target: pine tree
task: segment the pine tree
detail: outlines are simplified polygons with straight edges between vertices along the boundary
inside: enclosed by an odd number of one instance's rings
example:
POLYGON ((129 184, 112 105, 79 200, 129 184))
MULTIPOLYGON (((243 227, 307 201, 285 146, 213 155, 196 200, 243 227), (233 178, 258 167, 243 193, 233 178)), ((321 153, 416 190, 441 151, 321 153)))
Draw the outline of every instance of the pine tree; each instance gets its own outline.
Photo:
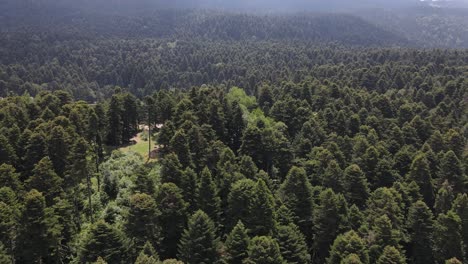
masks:
POLYGON ((15 255, 17 263, 41 263, 47 255, 49 246, 48 236, 48 232, 46 224, 46 217, 45 208, 46 210, 45 200, 42 194, 36 190, 33 189, 25 195, 24 202, 24 207, 21 218, 18 242, 16 249, 17 251, 15 255))
POLYGON ((186 212, 188 205, 183 199, 182 191, 173 183, 165 183, 161 185, 156 196, 156 204, 160 214, 158 218, 158 224, 161 229, 161 233, 160 254, 162 259, 171 258, 176 257, 177 245, 186 222, 186 212))
POLYGON ((345 205, 341 205, 337 195, 330 189, 326 189, 320 193, 319 199, 320 203, 316 208, 313 221, 313 241, 312 248, 314 258, 314 262, 323 263, 326 257, 328 257, 328 251, 335 238, 339 234, 342 221, 342 217, 340 214, 340 208, 345 205))
POLYGON ((449 151, 444 154, 440 162, 439 177, 441 182, 447 181, 453 188, 455 194, 463 192, 465 190, 465 186, 466 178, 463 172, 462 166, 460 161, 457 157, 453 151, 449 151))
POLYGON ((340 167, 336 160, 331 160, 328 164, 328 165, 324 173, 322 184, 325 188, 330 188, 336 193, 337 193, 343 192, 343 171, 340 167))
POLYGON ((53 202, 53 199, 62 195, 63 191, 61 186, 63 181, 55 172, 51 161, 48 157, 44 157, 35 165, 32 176, 26 182, 30 190, 31 189, 35 189, 45 194, 46 203, 50 206, 53 202))
POLYGON ((240 180, 234 183, 231 188, 231 191, 228 196, 228 222, 228 228, 233 226, 240 220, 245 225, 247 229, 253 228, 256 221, 253 217, 254 217, 254 207, 256 203, 256 191, 257 187, 255 182, 249 179, 243 179, 245 180, 240 180))
POLYGON ((158 135, 158 143, 163 146, 163 152, 167 154, 167 150, 170 149, 170 141, 173 136, 175 133, 175 128, 173 122, 169 120, 165 122, 158 135))
POLYGON ((376 263, 379 264, 406 264, 406 261, 404 255, 396 248, 392 246, 388 246, 386 247, 385 247, 382 254, 379 258, 376 263))
POLYGON ((187 264, 207 264, 216 263, 219 257, 217 252, 218 242, 215 226, 213 222, 205 212, 199 210, 190 217, 187 229, 185 229, 178 246, 179 258, 187 264))
POLYGON ((409 175, 409 179, 416 182, 418 185, 425 202, 428 206, 432 207, 434 203, 434 189, 428 162, 424 154, 418 154, 413 160, 410 170, 409 175))
POLYGON ((210 170, 206 166, 202 172, 200 176, 200 180, 198 188, 197 198, 197 202, 198 208, 205 212, 214 221, 218 224, 221 211, 220 206, 221 200, 218 195, 217 187, 212 178, 210 170))
POLYGON ((189 167, 193 167, 192 157, 190 151, 188 138, 186 134, 183 130, 178 130, 174 135, 171 140, 170 143, 171 149, 177 156, 183 168, 189 167))
POLYGON ((178 186, 182 186, 184 181, 185 181, 183 173, 182 165, 179 160, 176 154, 172 153, 168 154, 167 154, 161 162, 162 165, 160 175, 161 173, 161 183, 167 183, 171 182, 177 185, 178 186))
POLYGON ((434 226, 434 252, 436 260, 441 263, 446 260, 450 258, 455 257, 459 259, 463 259, 462 248, 461 225, 461 219, 454 211, 450 211, 445 214, 440 214, 437 218, 437 220, 434 226))
POLYGON ((275 224, 275 202, 273 196, 271 192, 263 180, 259 179, 256 185, 256 195, 252 212, 253 225, 251 229, 251 234, 255 236, 264 235, 269 235, 274 228, 275 224))
POLYGON ((122 117, 124 109, 123 103, 118 94, 114 94, 111 98, 107 114, 108 120, 108 124, 107 143, 114 146, 118 146, 122 144, 123 128, 123 119, 122 117))
POLYGON ((205 165, 206 167, 207 155, 208 143, 202 132, 200 127, 196 125, 192 125, 190 129, 188 130, 187 134, 189 146, 193 162, 195 166, 196 172, 201 172, 205 165))
POLYGON ((306 173, 304 169, 296 167, 292 167, 285 180, 280 187, 280 197, 283 203, 290 209, 293 214, 293 220, 299 227, 301 231, 309 242, 312 237, 311 230, 312 230, 313 214, 313 206, 312 188, 306 176, 306 173))
POLYGON ((362 262, 357 254, 351 253, 353 254, 350 254, 339 263, 341 264, 363 264, 363 262, 362 262))
POLYGON ((15 164, 18 158, 15 152, 15 149, 11 145, 9 141, 5 136, 0 134, 0 164, 15 164))
POLYGON ((453 200, 454 200, 454 195, 452 187, 449 185, 448 181, 445 181, 440 188, 437 194, 434 207, 436 214, 446 213, 451 208, 453 200))
POLYGON ((245 176, 245 178, 255 180, 256 176, 258 172, 258 168, 255 164, 250 156, 249 156, 244 155, 240 157, 239 164, 239 169, 241 174, 245 176))
POLYGON ((239 220, 230 233, 227 238, 225 243, 226 251, 226 255, 225 259, 226 263, 231 264, 242 264, 243 262, 248 256, 247 252, 250 239, 244 226, 241 220, 239 220))
POLYGON ((356 204, 358 207, 363 208, 367 199, 369 195, 369 190, 368 183, 365 176, 358 165, 353 164, 346 168, 344 172, 344 185, 345 193, 344 191, 345 196, 350 204, 356 204))
POLYGON ((19 178, 20 177, 19 173, 17 173, 15 168, 11 165, 7 164, 1 164, 0 167, 0 182, 2 183, 2 187, 10 187, 11 189, 17 193, 23 190, 24 188, 19 178))
POLYGON ((252 239, 248 251, 248 259, 244 262, 247 264, 282 264, 287 263, 283 259, 280 250, 279 246, 276 240, 270 237, 266 236, 257 236, 252 239))
POLYGON ((181 187, 182 190, 184 195, 184 199, 189 205, 189 212, 192 213, 196 210, 197 204, 198 182, 198 176, 192 168, 187 168, 184 172, 184 183, 181 187))
POLYGON ((311 263, 311 257, 308 253, 308 249, 306 241, 304 235, 300 231, 296 224, 291 223, 288 225, 281 225, 277 227, 276 234, 276 238, 279 244, 281 254, 284 259, 287 263, 291 263, 304 264, 311 263))
POLYGON ((371 226, 374 222, 374 220, 384 215, 388 217, 391 222, 391 227, 397 231, 401 231, 403 225, 404 213, 403 200, 401 195, 393 188, 382 187, 377 189, 372 193, 367 202, 367 208, 366 213, 367 217, 367 221, 371 226))
POLYGON ((154 196, 156 192, 155 184, 155 180, 151 177, 150 173, 151 172, 145 168, 147 167, 142 167, 138 169, 137 168, 136 175, 135 184, 133 188, 133 192, 136 193, 143 193, 147 194, 151 196, 154 196))
POLYGON ((338 236, 333 243, 330 250, 330 257, 326 259, 328 264, 340 263, 344 259, 350 254, 356 254, 359 258, 361 262, 365 264, 369 263, 369 257, 366 248, 365 243, 361 237, 354 231, 350 231, 343 234, 338 235, 338 236))
POLYGON ((408 256, 411 256, 411 262, 417 264, 433 263, 432 241, 433 235, 433 216, 431 211, 427 205, 422 201, 417 201, 410 207, 408 215, 407 224, 407 231, 409 235, 409 240, 410 248, 408 256))
POLYGON ((157 210, 156 205, 154 199, 150 195, 146 194, 139 193, 130 197, 130 206, 127 221, 125 227, 126 232, 130 238, 134 239, 135 246, 139 249, 144 246, 145 242, 150 242, 152 244, 157 244, 158 242, 160 231, 156 221, 159 213, 157 210))
POLYGON ((59 176, 64 177, 65 173, 68 162, 67 158, 68 158, 70 150, 69 136, 62 126, 56 126, 52 129, 48 139, 48 154, 53 164, 54 169, 59 176))
POLYGON ((0 263, 5 264, 13 264, 13 260, 12 260, 11 256, 8 255, 2 243, 0 241, 0 263))
POLYGON ((242 134, 245 127, 245 123, 242 110, 238 102, 234 100, 231 107, 232 111, 231 115, 229 117, 227 125, 228 137, 228 143, 229 147, 235 151, 239 150, 241 146, 242 140, 242 134))
POLYGON ((392 228, 392 222, 386 214, 381 215, 383 216, 378 217, 374 220, 369 233, 370 241, 369 254, 371 263, 375 263, 383 252, 385 247, 388 246, 399 247, 399 243, 402 239, 402 235, 400 231, 392 228))
POLYGON ((25 154, 23 158, 23 170, 27 171, 31 171, 34 167, 35 164, 39 162, 42 158, 46 156, 47 152, 45 138, 43 134, 39 133, 32 133, 25 148, 26 149, 25 154))
POLYGON ((461 233, 463 244, 464 260, 468 260, 468 198, 467 194, 459 194, 455 200, 454 201, 452 206, 452 210, 457 213, 461 220, 461 233))
POLYGON ((96 260, 99 256, 109 263, 125 263, 127 253, 123 235, 114 227, 101 220, 92 225, 88 235, 83 243, 83 248, 80 254, 80 258, 82 262, 90 262, 96 260))
POLYGON ((108 264, 102 257, 98 257, 96 261, 92 263, 95 264, 108 264))

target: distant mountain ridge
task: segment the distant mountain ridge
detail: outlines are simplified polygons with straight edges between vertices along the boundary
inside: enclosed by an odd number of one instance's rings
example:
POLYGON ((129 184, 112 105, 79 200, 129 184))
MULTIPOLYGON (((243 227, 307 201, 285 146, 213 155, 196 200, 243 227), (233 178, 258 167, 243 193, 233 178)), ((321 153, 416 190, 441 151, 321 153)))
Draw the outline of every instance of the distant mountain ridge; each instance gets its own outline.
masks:
MULTIPOLYGON (((358 9, 354 11, 332 13, 320 11, 308 12, 306 7, 303 12, 263 13, 213 10, 207 11, 202 8, 212 2, 216 2, 220 5, 227 4, 222 0, 210 0, 190 1, 197 4, 200 9, 186 8, 142 8, 150 4, 154 6, 163 5, 160 0, 136 0, 132 3, 128 0, 83 0, 68 4, 68 0, 47 0, 19 1, 6 0, 4 8, 0 8, 0 32, 37 34, 52 33, 63 38, 96 37, 137 38, 203 38, 228 41, 263 40, 299 41, 308 41, 316 43, 337 43, 342 45, 365 46, 396 46, 434 48, 468 48, 468 9, 460 8, 442 7, 442 5, 452 5, 461 1, 422 1, 416 0, 379 1, 375 3, 388 2, 399 8, 378 8, 358 9), (112 8, 107 9, 99 5, 109 5, 109 1, 116 4, 112 8), (430 7, 430 2, 440 3, 441 7, 430 7)), ((187 6, 185 0, 172 1, 170 6, 175 7, 187 6)), ((367 5, 368 0, 351 1, 357 6, 367 5)), ((333 0, 327 3, 327 7, 343 2, 343 0, 333 0)), ((252 5, 260 4, 263 0, 255 0, 252 5)), ((298 3, 304 0, 294 0, 298 3)))

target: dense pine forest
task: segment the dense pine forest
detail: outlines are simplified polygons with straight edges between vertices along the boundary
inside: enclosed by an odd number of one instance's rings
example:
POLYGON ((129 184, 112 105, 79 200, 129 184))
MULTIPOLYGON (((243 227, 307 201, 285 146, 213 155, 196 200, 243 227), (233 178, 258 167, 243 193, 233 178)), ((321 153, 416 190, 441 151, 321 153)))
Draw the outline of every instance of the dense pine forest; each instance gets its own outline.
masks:
MULTIPOLYGON (((0 12, 0 73, 0 263, 26 263, 245 264, 322 264, 456 264, 468 262, 468 54, 467 45, 462 38, 446 39, 450 25, 440 24, 441 37, 427 32, 412 38, 398 32, 395 24, 383 28, 368 14, 362 17, 339 14, 290 14, 276 15, 233 13, 223 11, 159 10, 142 17, 131 14, 64 11, 57 15, 47 16, 51 9, 43 8, 37 14, 0 12), (428 41, 427 49, 415 39, 428 41)), ((442 12, 437 11, 425 17, 430 22, 442 12)))

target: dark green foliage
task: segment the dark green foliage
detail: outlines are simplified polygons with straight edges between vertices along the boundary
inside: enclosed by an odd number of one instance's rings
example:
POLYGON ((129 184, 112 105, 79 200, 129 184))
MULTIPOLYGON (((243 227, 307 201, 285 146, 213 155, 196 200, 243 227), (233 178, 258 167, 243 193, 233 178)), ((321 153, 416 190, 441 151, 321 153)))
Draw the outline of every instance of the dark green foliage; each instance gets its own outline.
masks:
POLYGON ((247 235, 247 231, 244 226, 240 219, 229 234, 225 242, 225 246, 226 254, 225 261, 229 264, 242 264, 243 262, 248 256, 247 252, 250 240, 249 236, 247 235))
POLYGON ((454 188, 455 193, 459 193, 464 191, 465 189, 464 187, 466 183, 466 178, 463 171, 460 161, 457 157, 453 151, 449 151, 444 154, 440 162, 439 178, 441 182, 446 181, 454 188))
POLYGON ((160 254, 163 259, 175 257, 177 249, 177 244, 180 238, 186 222, 186 217, 187 204, 183 199, 182 191, 173 183, 165 183, 160 187, 156 197, 156 204, 160 214, 157 220, 158 224, 161 229, 161 233, 160 254))
POLYGON ((186 134, 183 130, 179 130, 177 131, 176 131, 172 138, 170 142, 171 149, 177 156, 183 168, 189 167, 193 166, 191 153, 190 152, 189 143, 188 138, 186 134))
POLYGON ((45 200, 42 194, 36 190, 32 190, 26 194, 24 198, 24 208, 21 217, 20 224, 20 228, 18 236, 18 244, 16 247, 15 257, 17 262, 30 263, 40 262, 44 261, 48 253, 49 243, 45 209, 46 207, 45 200))
POLYGON ((411 168, 409 174, 409 179, 416 182, 420 188, 420 192, 423 196, 424 200, 428 206, 433 206, 435 197, 434 194, 434 189, 428 162, 424 154, 419 154, 421 155, 416 156, 411 164, 411 168))
POLYGON ((13 262, 12 258, 7 253, 3 245, 3 244, 0 243, 0 263, 5 264, 12 264, 13 262))
POLYGON ((126 252, 127 250, 123 235, 114 227, 103 221, 99 221, 91 227, 88 235, 83 244, 83 248, 80 254, 81 261, 91 262, 95 260, 99 257, 102 257, 107 263, 126 263, 126 252))
POLYGON ((291 263, 304 264, 311 263, 311 257, 308 253, 308 249, 306 241, 304 236, 296 225, 292 223, 288 225, 282 225, 277 227, 276 233, 276 238, 278 242, 280 249, 281 254, 283 258, 287 263, 291 263))
POLYGON ((338 235, 338 236, 333 243, 330 250, 330 255, 327 259, 327 263, 331 264, 335 263, 339 263, 346 258, 351 254, 356 254, 361 262, 365 264, 369 262, 369 257, 366 249, 364 240, 354 231, 350 231, 343 234, 338 235))
POLYGON ((345 193, 344 191, 345 196, 350 204, 355 204, 361 208, 363 207, 367 198, 369 194, 369 189, 367 179, 358 165, 351 165, 345 169, 344 174, 344 187, 345 193))
POLYGON ((407 230, 409 235, 410 247, 409 256, 411 256, 411 261, 416 264, 433 263, 434 260, 433 257, 432 245, 434 222, 432 213, 426 204, 422 201, 417 201, 410 207, 408 215, 407 224, 407 230))
MULTIPOLYGON (((413 8, 410 15, 400 9, 397 16, 408 18, 402 23, 392 15, 394 11, 373 11, 362 20, 351 15, 335 14, 263 15, 194 10, 139 10, 137 19, 129 3, 112 4, 111 9, 82 5, 79 12, 63 3, 51 6, 49 1, 30 1, 27 8, 18 1, 7 1, 0 11, 0 242, 0 263, 11 257, 17 263, 135 263, 159 263, 162 259, 175 258, 179 252, 177 246, 184 244, 184 254, 214 252, 217 259, 206 261, 182 257, 189 262, 264 263, 405 263, 456 263, 467 262, 467 156, 466 50, 418 49, 417 45, 464 46, 465 11, 457 8, 413 8), (152 136, 158 137, 151 157, 146 159, 148 144, 144 125, 151 125, 152 136), (187 226, 187 217, 200 208, 208 215, 187 226), (414 33, 396 41, 402 27, 414 33), (224 246, 213 241, 217 237, 227 240, 224 246), (197 236, 213 238, 202 244, 197 236), (405 42, 419 37, 419 43, 405 42)), ((180 263, 171 259, 164 263, 180 263)))
POLYGON ((434 252, 436 260, 441 263, 446 260, 450 258, 455 257, 459 259, 463 259, 462 248, 461 223, 461 219, 454 211, 450 211, 445 214, 440 214, 437 218, 437 220, 434 225, 434 252))
POLYGON ((312 249, 315 262, 323 262, 328 255, 328 251, 335 238, 340 232, 345 223, 345 219, 342 219, 347 216, 342 214, 342 209, 346 209, 346 204, 341 203, 345 200, 340 200, 338 196, 330 189, 326 189, 320 193, 319 200, 319 204, 316 208, 313 221, 313 240, 312 249))
POLYGON ((184 182, 184 177, 182 165, 179 160, 178 156, 173 153, 169 153, 171 154, 166 155, 162 161, 161 160, 162 165, 161 172, 161 182, 163 183, 167 183, 171 182, 177 185, 178 186, 182 186, 184 182))
POLYGON ((11 145, 8 140, 4 135, 0 135, 0 164, 7 163, 11 164, 15 164, 17 160, 18 156, 17 158, 14 148, 11 145))
POLYGON ((284 264, 285 262, 282 257, 278 243, 275 239, 267 236, 257 236, 252 239, 249 246, 248 251, 248 258, 244 263, 252 264, 256 263, 257 264, 284 264))
POLYGON ((289 172, 285 180, 280 187, 280 197, 285 206, 289 208, 293 215, 293 219, 307 239, 311 239, 311 232, 313 220, 313 206, 312 188, 307 179, 305 170, 294 166, 289 172))
POLYGON ((154 198, 147 194, 139 193, 130 197, 130 206, 126 224, 125 227, 126 232, 129 238, 133 239, 135 248, 139 249, 145 245, 145 243, 158 244, 160 236, 160 231, 157 225, 157 218, 159 214, 157 210, 154 198))
POLYGON ((27 181, 27 186, 31 189, 35 189, 45 194, 45 198, 48 205, 51 205, 54 198, 59 197, 63 192, 62 188, 62 184, 63 180, 57 175, 53 169, 52 163, 49 157, 45 157, 38 162, 33 170, 33 174, 27 181))
POLYGON ((406 261, 404 255, 396 248, 392 246, 387 246, 383 251, 382 255, 379 258, 376 263, 379 264, 390 264, 388 263, 395 264, 406 264, 406 261))
POLYGON ((181 260, 188 264, 193 263, 207 264, 216 263, 219 257, 217 251, 218 243, 215 226, 212 220, 203 211, 199 210, 192 215, 189 220, 187 229, 184 231, 178 246, 178 255, 181 260))
POLYGON ((3 164, 1 165, 0 166, 0 182, 2 182, 2 186, 5 187, 9 187, 16 192, 22 191, 23 187, 23 186, 19 179, 19 173, 16 173, 16 169, 11 165, 7 164, 3 164))
POLYGON ((461 233, 463 244, 463 251, 465 255, 464 258, 465 260, 468 259, 468 196, 465 194, 459 194, 456 198, 453 203, 452 210, 460 217, 461 223, 461 233))
POLYGON ((213 221, 218 222, 221 211, 220 206, 221 201, 218 195, 217 187, 213 181, 211 173, 207 167, 205 167, 202 172, 200 176, 200 180, 197 191, 197 207, 206 213, 213 221))

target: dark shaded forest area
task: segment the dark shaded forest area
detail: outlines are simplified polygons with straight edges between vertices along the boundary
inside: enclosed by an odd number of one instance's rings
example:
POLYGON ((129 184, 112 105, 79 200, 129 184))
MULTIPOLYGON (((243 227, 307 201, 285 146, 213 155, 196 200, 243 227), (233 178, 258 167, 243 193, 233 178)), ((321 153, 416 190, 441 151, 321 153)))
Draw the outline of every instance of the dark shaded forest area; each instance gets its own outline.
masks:
POLYGON ((0 263, 265 263, 392 264, 463 263, 468 262, 468 51, 464 49, 423 49, 413 45, 409 39, 352 15, 320 15, 266 16, 213 12, 172 10, 150 18, 90 15, 71 17, 44 17, 39 24, 34 16, 21 23, 1 26, 0 55, 0 263), (155 140, 156 159, 122 148, 133 144, 137 134, 143 138, 143 145, 155 140))

